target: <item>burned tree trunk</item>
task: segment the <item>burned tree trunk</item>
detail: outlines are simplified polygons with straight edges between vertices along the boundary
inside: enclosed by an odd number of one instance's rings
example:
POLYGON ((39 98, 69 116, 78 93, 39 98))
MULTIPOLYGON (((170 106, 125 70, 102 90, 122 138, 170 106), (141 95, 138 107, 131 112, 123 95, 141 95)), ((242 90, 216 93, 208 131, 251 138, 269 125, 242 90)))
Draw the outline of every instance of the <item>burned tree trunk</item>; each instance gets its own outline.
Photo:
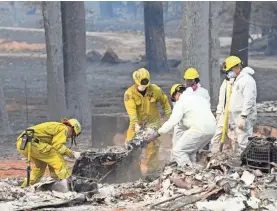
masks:
POLYGON ((85 19, 85 13, 84 2, 61 2, 62 20, 63 28, 63 40, 64 46, 63 50, 64 58, 64 70, 65 86, 66 102, 68 111, 71 116, 78 119, 82 124, 82 125, 86 127, 90 126, 91 122, 91 112, 90 103, 88 99, 88 88, 86 68, 86 42, 85 19))
POLYGON ((184 2, 183 23, 182 22, 183 32, 183 47, 182 52, 183 56, 183 60, 181 72, 183 77, 184 70, 190 67, 194 67, 198 70, 200 75, 201 85, 208 90, 211 97, 211 103, 214 107, 217 103, 218 91, 220 84, 219 67, 218 63, 219 53, 219 44, 217 26, 217 16, 218 12, 216 3, 210 2, 200 2, 193 1, 189 2, 184 2))
POLYGON ((249 29, 249 23, 251 11, 251 1, 237 1, 236 3, 234 16, 233 21, 233 32, 232 37, 231 50, 230 55, 238 56, 243 62, 246 67, 248 64, 248 49, 249 29))
POLYGON ((209 81, 210 89, 208 90, 210 94, 211 100, 211 104, 212 106, 216 106, 218 104, 218 100, 219 90, 221 82, 219 58, 220 58, 220 49, 219 32, 218 28, 219 22, 219 13, 221 6, 220 7, 220 2, 215 2, 211 1, 210 3, 209 1, 209 81))
POLYGON ((152 72, 168 72, 169 70, 167 62, 167 58, 165 40, 164 24, 163 17, 163 6, 162 2, 144 2, 144 21, 145 35, 146 53, 146 57, 148 64, 148 69, 152 72))
POLYGON ((62 118, 66 116, 66 105, 65 96, 64 81, 63 58, 62 30, 61 15, 61 7, 60 2, 48 2, 44 1, 42 4, 42 8, 44 24, 47 56, 47 79, 48 101, 48 120, 53 121, 58 121, 62 118))
POLYGON ((271 26, 268 31, 268 42, 267 47, 265 53, 265 55, 277 55, 277 11, 275 9, 271 9, 270 20, 271 26))
POLYGON ((5 100, 4 93, 2 86, 3 83, 1 83, 0 86, 0 122, 1 120, 0 129, 0 134, 8 134, 12 133, 11 126, 10 128, 10 123, 8 113, 6 108, 6 104, 5 100))

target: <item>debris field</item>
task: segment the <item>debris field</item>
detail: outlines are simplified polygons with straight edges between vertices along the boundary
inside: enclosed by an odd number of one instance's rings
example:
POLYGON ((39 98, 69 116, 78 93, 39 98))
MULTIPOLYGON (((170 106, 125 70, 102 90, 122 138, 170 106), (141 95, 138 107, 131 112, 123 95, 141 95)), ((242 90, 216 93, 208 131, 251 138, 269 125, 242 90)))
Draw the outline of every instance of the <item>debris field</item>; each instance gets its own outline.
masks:
POLYGON ((256 152, 252 150, 251 143, 255 144, 259 143, 264 146, 267 142, 271 151, 275 150, 276 138, 256 137, 251 140, 249 146, 242 155, 235 154, 231 152, 225 152, 214 154, 203 154, 199 163, 194 168, 184 167, 177 167, 174 163, 165 165, 162 171, 153 181, 149 181, 140 179, 132 182, 116 181, 113 183, 108 179, 102 183, 105 172, 109 172, 111 167, 107 169, 107 162, 111 162, 108 166, 112 166, 113 162, 123 162, 124 167, 125 165, 123 157, 131 154, 122 147, 113 147, 105 149, 85 152, 80 160, 78 165, 90 158, 92 163, 87 163, 90 167, 94 168, 94 172, 78 178, 77 177, 81 172, 74 172, 71 183, 79 183, 79 189, 74 186, 73 191, 61 192, 51 190, 43 191, 41 187, 52 182, 49 178, 44 178, 44 181, 26 189, 20 189, 18 180, 10 179, 2 180, 0 186, 0 197, 1 201, 0 206, 4 210, 24 210, 28 209, 35 210, 41 209, 48 210, 52 210, 59 207, 66 207, 69 211, 73 206, 80 205, 90 205, 93 211, 93 207, 112 208, 120 208, 128 210, 136 209, 145 210, 203 210, 220 211, 265 210, 277 210, 277 182, 276 173, 277 165, 272 157, 270 152, 268 159, 263 166, 259 160, 262 151, 256 152), (246 164, 245 160, 252 158, 256 156, 256 161, 250 165, 246 164), (270 163, 270 170, 266 165, 270 163))

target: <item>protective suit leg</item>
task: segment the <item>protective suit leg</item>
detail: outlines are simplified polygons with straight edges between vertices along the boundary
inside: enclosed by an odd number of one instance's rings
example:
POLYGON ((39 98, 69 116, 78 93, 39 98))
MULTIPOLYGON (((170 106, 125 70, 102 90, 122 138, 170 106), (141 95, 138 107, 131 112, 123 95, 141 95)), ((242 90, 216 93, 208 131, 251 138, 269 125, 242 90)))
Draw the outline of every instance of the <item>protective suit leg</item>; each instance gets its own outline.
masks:
POLYGON ((55 172, 54 168, 48 165, 49 173, 50 173, 50 177, 54 179, 59 179, 59 178, 55 172))
MULTIPOLYGON (((36 164, 37 160, 41 162, 39 163, 45 163, 45 167, 43 173, 44 173, 46 166, 47 165, 51 166, 54 170, 59 179, 64 179, 68 178, 71 174, 70 170, 68 168, 62 155, 52 148, 52 146, 46 143, 41 142, 39 143, 34 143, 33 141, 31 151, 31 162, 34 162, 35 166, 36 164)), ((17 150, 26 157, 27 157, 27 148, 23 149, 25 150, 20 150, 20 146, 23 139, 19 139, 17 142, 17 150)), ((43 172, 38 170, 37 170, 39 172, 43 172)), ((40 167, 40 164, 37 165, 40 167)))
POLYGON ((142 175, 147 176, 145 175, 150 174, 156 171, 159 167, 159 163, 160 159, 159 158, 160 140, 155 140, 155 141, 150 143, 144 148, 142 153, 141 156, 140 166, 142 175))
POLYGON ((193 130, 189 129, 189 130, 184 131, 182 136, 175 143, 175 144, 172 149, 172 161, 176 161, 177 162, 179 166, 183 166, 187 165, 192 166, 192 162, 190 158, 191 157, 195 162, 195 155, 197 151, 201 149, 208 144, 211 139, 213 135, 204 134, 198 131, 193 130))
MULTIPOLYGON (((140 164, 140 170, 142 174, 142 175, 147 176, 145 175, 150 174, 159 168, 159 154, 160 144, 160 140, 155 140, 155 141, 148 144, 143 150, 141 155, 140 164)), ((130 141, 135 136, 135 132, 134 127, 130 125, 127 132, 126 142, 130 141)))
MULTIPOLYGON (((31 162, 34 164, 31 170, 30 177, 30 185, 32 185, 40 181, 41 177, 44 175, 47 164, 41 161, 34 158, 31 158, 31 162)), ((27 185, 27 178, 25 178, 21 186, 23 188, 25 188, 27 185)))
POLYGON ((238 120, 240 117, 240 112, 235 112, 230 114, 230 136, 231 136, 234 143, 233 144, 233 148, 237 150, 241 153, 246 147, 248 143, 248 138, 252 136, 253 134, 253 128, 255 121, 255 113, 254 116, 249 116, 246 121, 245 128, 242 130, 238 128, 237 124, 238 120))

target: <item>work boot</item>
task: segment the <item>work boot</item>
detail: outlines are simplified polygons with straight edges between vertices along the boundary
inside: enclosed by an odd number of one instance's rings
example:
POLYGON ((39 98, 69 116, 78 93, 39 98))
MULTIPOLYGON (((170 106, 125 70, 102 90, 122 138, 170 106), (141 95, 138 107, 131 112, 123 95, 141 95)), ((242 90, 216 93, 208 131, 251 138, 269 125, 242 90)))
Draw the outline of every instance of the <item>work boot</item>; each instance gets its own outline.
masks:
POLYGON ((64 193, 69 191, 69 186, 68 181, 67 179, 63 179, 58 181, 57 181, 53 183, 51 188, 53 188, 51 189, 58 192, 62 192, 64 193))

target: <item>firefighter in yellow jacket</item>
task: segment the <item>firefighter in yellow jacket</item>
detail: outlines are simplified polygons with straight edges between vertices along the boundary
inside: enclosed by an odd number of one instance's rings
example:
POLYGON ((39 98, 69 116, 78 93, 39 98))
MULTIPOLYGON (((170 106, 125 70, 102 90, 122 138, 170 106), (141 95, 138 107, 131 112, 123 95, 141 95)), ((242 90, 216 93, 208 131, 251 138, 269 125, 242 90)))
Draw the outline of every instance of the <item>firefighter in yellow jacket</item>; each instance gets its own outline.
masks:
MULTIPOLYGON (((38 182, 44 174, 46 167, 48 166, 50 172, 50 176, 55 179, 64 179, 68 178, 71 174, 67 166, 63 157, 65 155, 71 158, 77 158, 80 156, 80 152, 75 152, 70 149, 65 145, 68 138, 72 138, 72 142, 74 142, 76 136, 78 136, 81 132, 81 126, 77 119, 64 119, 62 123, 56 122, 47 122, 33 126, 29 128, 34 130, 34 136, 31 142, 31 162, 33 165, 30 176, 30 186, 38 182)), ((24 150, 20 149, 22 142, 22 138, 25 131, 17 138, 17 144, 16 142, 17 149, 23 156, 27 158, 28 150, 26 146, 24 150)), ((24 188, 27 186, 27 178, 25 178, 23 183, 21 187, 24 188)))
MULTIPOLYGON (((145 68, 141 68, 133 73, 133 77, 135 84, 128 88, 124 95, 124 101, 125 107, 129 116, 130 124, 127 133, 126 142, 130 141, 135 135, 135 131, 136 125, 142 125, 146 127, 154 128, 158 129, 161 125, 160 114, 158 108, 158 103, 160 103, 164 111, 166 118, 169 118, 171 114, 171 108, 167 97, 158 85, 150 84, 150 74, 145 68)), ((154 172, 159 166, 159 153, 160 141, 156 139, 156 141, 149 143, 143 151, 141 158, 140 165, 141 173, 145 176, 154 172)))

